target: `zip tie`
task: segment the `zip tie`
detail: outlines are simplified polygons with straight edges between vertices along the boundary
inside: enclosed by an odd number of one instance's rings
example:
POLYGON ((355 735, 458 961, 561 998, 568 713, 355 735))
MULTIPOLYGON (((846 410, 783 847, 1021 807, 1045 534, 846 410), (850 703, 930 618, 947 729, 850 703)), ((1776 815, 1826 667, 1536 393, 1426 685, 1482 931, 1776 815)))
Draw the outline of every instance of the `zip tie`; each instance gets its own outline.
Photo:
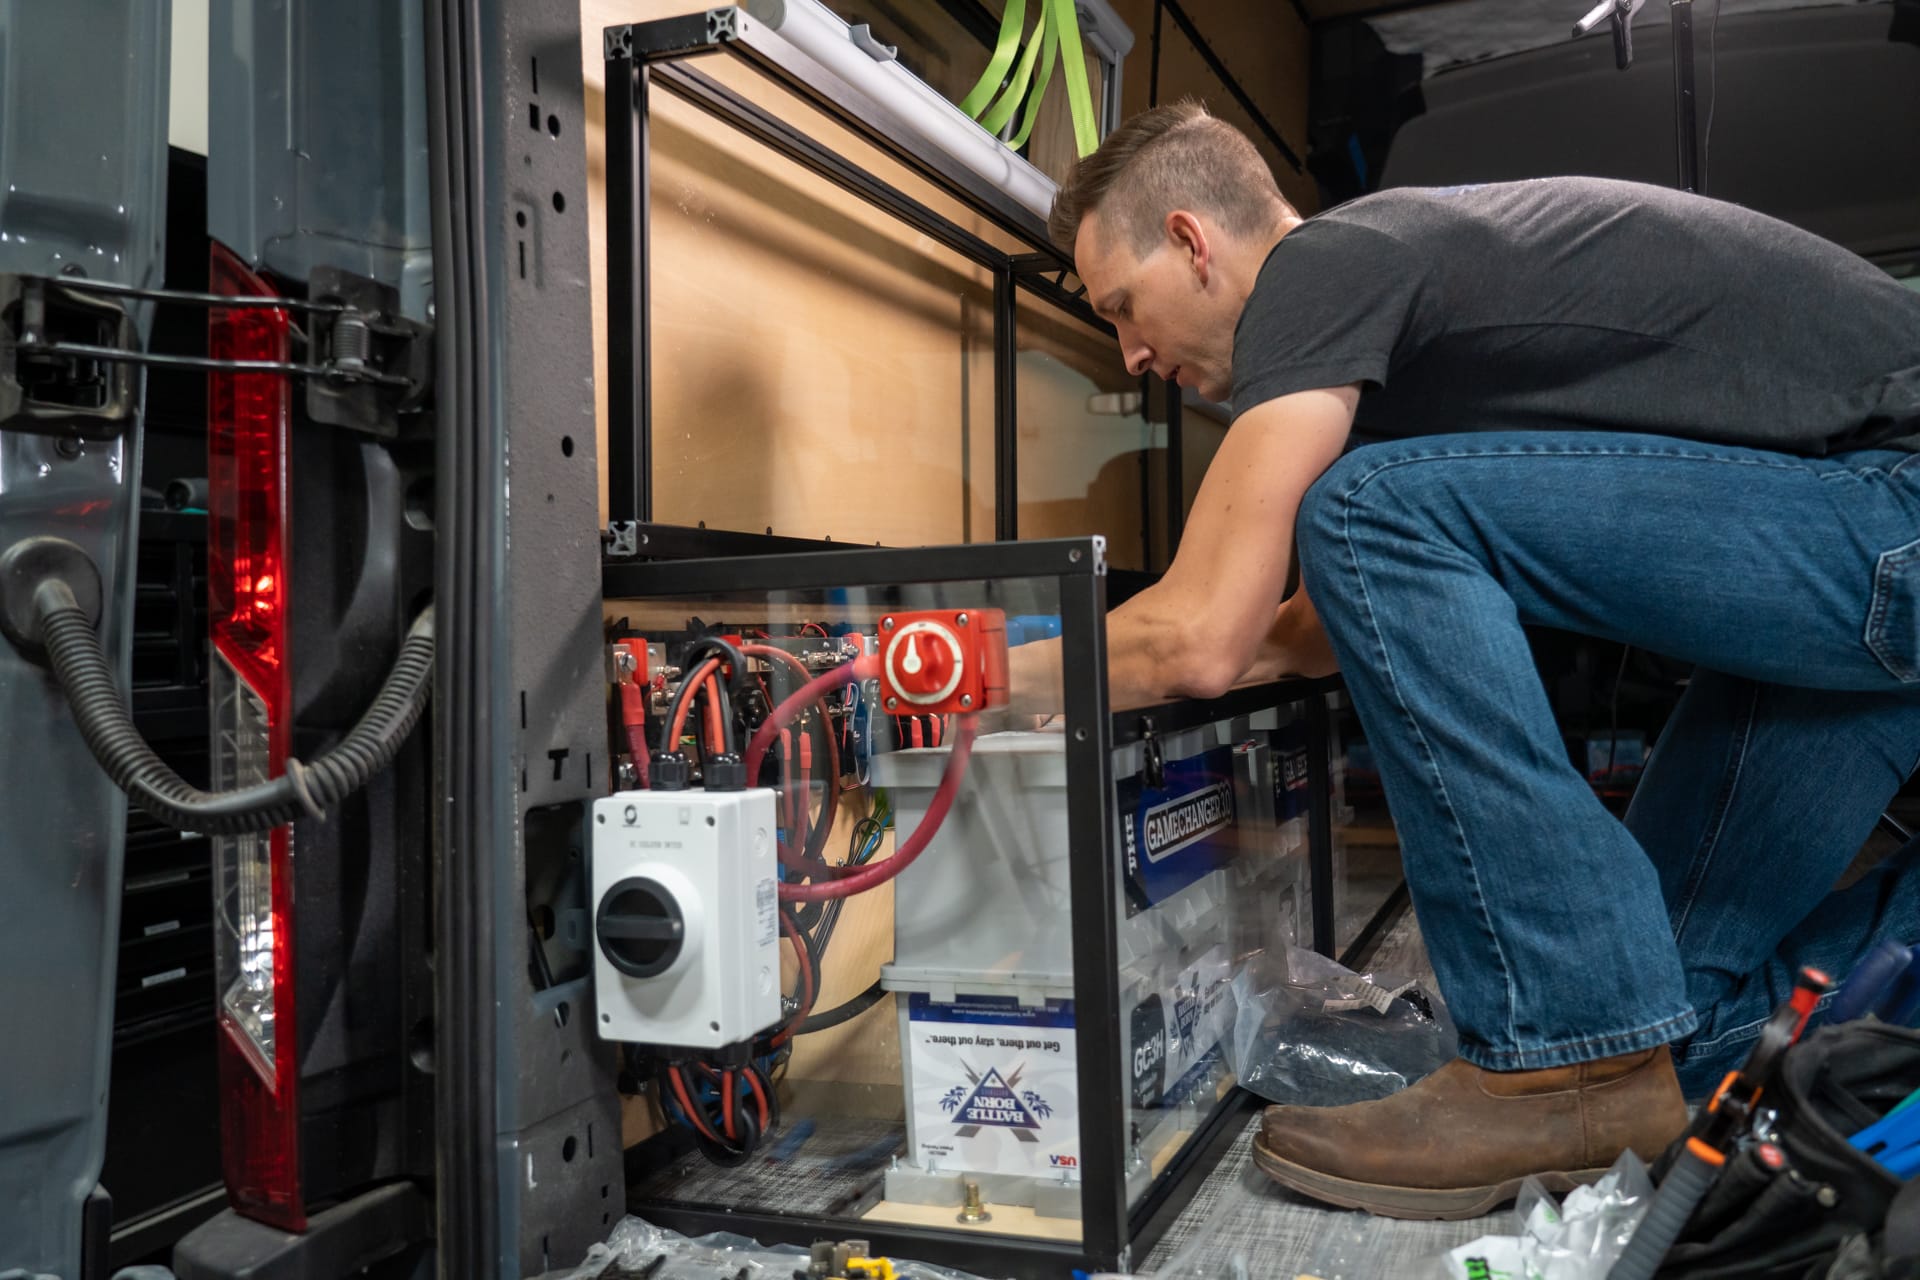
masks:
POLYGON ((290 756, 285 763, 283 772, 296 797, 309 816, 319 820, 325 820, 325 812, 311 791, 308 780, 308 768, 296 758, 290 756))

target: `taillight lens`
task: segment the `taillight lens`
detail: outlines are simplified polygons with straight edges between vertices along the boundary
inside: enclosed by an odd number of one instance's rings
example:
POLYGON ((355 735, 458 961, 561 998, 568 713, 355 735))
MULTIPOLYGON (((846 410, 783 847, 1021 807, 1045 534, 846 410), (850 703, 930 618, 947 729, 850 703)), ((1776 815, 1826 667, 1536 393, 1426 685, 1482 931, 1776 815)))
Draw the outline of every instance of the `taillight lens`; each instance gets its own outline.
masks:
MULTIPOLYGON (((286 478, 291 390, 282 374, 216 372, 209 375, 209 599, 211 624, 212 782, 219 790, 248 786, 280 775, 290 750, 291 695, 285 633, 287 519, 286 478)), ((292 831, 283 825, 267 834, 213 839, 223 1166, 233 1207, 263 1222, 298 1232, 307 1226, 300 1186, 297 1025, 294 1005, 292 831)), ((208 352, 213 359, 285 361, 289 353, 288 313, 268 307, 210 311, 208 352)), ((242 262, 216 242, 209 262, 211 291, 232 296, 259 296, 272 290, 242 262)))

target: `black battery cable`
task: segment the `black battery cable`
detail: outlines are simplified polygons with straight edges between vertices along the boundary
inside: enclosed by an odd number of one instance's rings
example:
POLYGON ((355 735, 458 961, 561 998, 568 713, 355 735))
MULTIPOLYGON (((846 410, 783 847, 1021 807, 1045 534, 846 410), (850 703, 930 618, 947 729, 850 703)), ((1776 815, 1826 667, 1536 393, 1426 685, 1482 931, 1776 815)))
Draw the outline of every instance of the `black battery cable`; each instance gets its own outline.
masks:
POLYGON ((338 744, 310 764, 288 757, 281 775, 267 782, 224 792, 205 792, 182 779, 150 747, 132 720, 95 627, 101 595, 97 568, 79 547, 62 539, 35 536, 0 554, 0 629, 25 653, 46 659, 64 690, 83 738, 106 774, 144 810, 167 827, 211 835, 232 836, 267 831, 303 817, 325 817, 325 811, 366 784, 390 763, 425 710, 434 660, 433 606, 429 604, 414 620, 384 681, 367 710, 338 744))

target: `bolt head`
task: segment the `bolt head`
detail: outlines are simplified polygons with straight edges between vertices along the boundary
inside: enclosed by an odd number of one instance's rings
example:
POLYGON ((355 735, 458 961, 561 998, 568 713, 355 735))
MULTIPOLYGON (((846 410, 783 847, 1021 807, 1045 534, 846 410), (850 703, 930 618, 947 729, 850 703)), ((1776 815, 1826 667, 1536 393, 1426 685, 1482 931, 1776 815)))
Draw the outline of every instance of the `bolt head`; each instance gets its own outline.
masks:
POLYGON ((973 697, 969 694, 962 694, 959 700, 961 707, 970 708, 973 704, 973 697))
POLYGON ((969 615, 963 612, 956 615, 956 624, 963 627, 969 625, 969 615))
POLYGON ((880 625, 883 630, 892 630, 895 624, 895 620, 890 616, 883 618, 880 625))
POLYGON ((886 700, 886 704, 889 710, 897 708, 898 704, 898 698, 890 695, 886 700))

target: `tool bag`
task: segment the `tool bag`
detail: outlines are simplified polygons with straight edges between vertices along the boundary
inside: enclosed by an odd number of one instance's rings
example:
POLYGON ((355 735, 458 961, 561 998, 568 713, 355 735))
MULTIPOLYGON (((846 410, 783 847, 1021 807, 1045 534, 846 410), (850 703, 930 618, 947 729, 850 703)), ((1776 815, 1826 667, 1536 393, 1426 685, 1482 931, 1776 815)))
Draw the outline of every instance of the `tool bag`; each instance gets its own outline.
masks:
MULTIPOLYGON (((1731 1156, 1657 1274, 1664 1280, 1887 1280, 1920 1276, 1920 1266, 1904 1259, 1907 1249, 1920 1256, 1920 1201, 1908 1195, 1895 1204, 1905 1184, 1847 1141, 1920 1087, 1920 1031, 1867 1020, 1820 1028, 1787 1052, 1761 1107, 1777 1109, 1777 1144, 1786 1154, 1785 1168, 1768 1168, 1757 1146, 1731 1156)), ((1678 1142, 1653 1170, 1657 1181, 1677 1156, 1678 1142)))

